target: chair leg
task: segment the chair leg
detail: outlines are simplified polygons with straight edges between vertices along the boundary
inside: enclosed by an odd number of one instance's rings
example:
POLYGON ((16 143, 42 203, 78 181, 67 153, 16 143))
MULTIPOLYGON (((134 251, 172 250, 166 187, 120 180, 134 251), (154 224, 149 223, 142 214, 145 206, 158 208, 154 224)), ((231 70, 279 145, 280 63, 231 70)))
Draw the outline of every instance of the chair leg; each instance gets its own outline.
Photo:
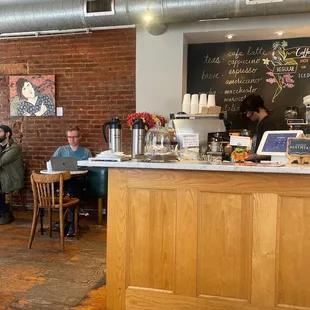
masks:
POLYGON ((101 225, 102 223, 102 218, 103 202, 103 198, 98 198, 98 225, 101 225))
POLYGON ((43 220, 45 210, 43 209, 45 208, 40 208, 40 223, 41 229, 40 227, 41 235, 45 234, 44 233, 43 220))
POLYGON ((31 249, 32 243, 33 242, 36 230, 37 224, 38 219, 40 211, 39 209, 35 210, 34 210, 33 214, 33 218, 32 223, 31 232, 28 245, 28 249, 31 249))
POLYGON ((13 192, 10 192, 9 195, 9 207, 12 212, 13 206, 13 192))
POLYGON ((49 235, 51 239, 52 237, 52 210, 49 206, 48 212, 49 228, 49 235))
POLYGON ((78 241, 79 237, 79 233, 78 218, 78 204, 74 209, 74 222, 75 232, 76 238, 78 241))
POLYGON ((63 210, 59 209, 59 214, 60 230, 60 241, 61 251, 64 251, 64 217, 63 210))
POLYGON ((23 207, 23 211, 27 211, 26 204, 26 195, 25 188, 23 188, 19 190, 20 197, 22 206, 23 207))

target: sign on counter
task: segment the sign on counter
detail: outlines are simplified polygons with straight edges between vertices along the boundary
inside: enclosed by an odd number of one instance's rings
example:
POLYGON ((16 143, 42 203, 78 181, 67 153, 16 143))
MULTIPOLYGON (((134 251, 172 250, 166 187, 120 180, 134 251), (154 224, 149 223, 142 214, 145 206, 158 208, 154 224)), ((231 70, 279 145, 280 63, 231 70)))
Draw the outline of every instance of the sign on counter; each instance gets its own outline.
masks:
POLYGON ((301 137, 293 138, 289 138, 287 141, 287 150, 286 155, 289 160, 289 164, 310 164, 310 138, 307 138, 303 136, 299 136, 301 137))
POLYGON ((247 147, 251 146, 251 139, 250 137, 240 136, 236 136, 232 135, 231 137, 230 135, 230 145, 233 146, 240 146, 247 147))
POLYGON ((183 134, 183 146, 184 148, 195 147, 199 147, 199 135, 198 133, 195 133, 191 134, 183 134))

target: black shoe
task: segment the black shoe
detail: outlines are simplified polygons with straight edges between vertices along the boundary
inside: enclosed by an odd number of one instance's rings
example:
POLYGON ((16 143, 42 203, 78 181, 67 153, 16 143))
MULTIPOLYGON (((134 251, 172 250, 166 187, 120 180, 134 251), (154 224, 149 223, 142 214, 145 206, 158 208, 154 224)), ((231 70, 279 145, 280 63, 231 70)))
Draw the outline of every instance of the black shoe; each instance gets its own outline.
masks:
POLYGON ((1 212, 0 215, 0 225, 3 225, 8 224, 14 221, 14 217, 12 211, 10 210, 6 210, 8 211, 1 212))

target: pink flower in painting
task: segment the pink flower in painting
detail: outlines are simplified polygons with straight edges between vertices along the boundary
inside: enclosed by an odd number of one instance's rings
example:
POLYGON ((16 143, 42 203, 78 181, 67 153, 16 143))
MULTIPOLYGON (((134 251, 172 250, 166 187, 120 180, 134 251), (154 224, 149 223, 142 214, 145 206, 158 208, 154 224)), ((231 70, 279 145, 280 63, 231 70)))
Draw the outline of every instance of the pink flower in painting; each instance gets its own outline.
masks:
POLYGON ((271 84, 272 84, 276 82, 275 78, 268 78, 270 79, 266 79, 266 82, 270 83, 271 84))
POLYGON ((284 79, 286 83, 294 83, 293 76, 289 75, 291 74, 287 74, 283 76, 284 79))
POLYGON ((284 88, 293 88, 295 86, 294 83, 293 76, 289 74, 286 74, 282 76, 280 80, 282 85, 283 85, 284 88))
POLYGON ((267 76, 268 75, 271 77, 267 79, 266 78, 266 82, 270 83, 271 84, 276 83, 276 80, 273 72, 267 72, 267 76))
POLYGON ((296 85, 292 84, 288 84, 284 87, 291 88, 292 88, 296 85))

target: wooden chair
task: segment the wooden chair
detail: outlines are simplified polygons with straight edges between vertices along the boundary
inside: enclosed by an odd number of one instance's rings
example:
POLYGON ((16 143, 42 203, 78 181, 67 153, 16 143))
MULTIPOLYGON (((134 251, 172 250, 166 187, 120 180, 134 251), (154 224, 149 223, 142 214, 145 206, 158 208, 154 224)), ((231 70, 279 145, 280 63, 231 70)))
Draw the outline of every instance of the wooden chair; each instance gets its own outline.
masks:
POLYGON ((34 202, 33 218, 28 248, 31 249, 35 234, 39 215, 41 215, 41 234, 43 234, 43 220, 44 210, 48 209, 49 231, 50 237, 52 237, 52 209, 59 209, 60 235, 60 240, 61 250, 64 251, 64 220, 69 208, 74 207, 74 220, 76 237, 78 240, 78 207, 79 199, 75 198, 65 199, 64 197, 63 182, 71 178, 70 172, 66 172, 57 174, 52 174, 48 175, 38 174, 33 171, 31 175, 31 180, 34 202), (59 196, 55 195, 56 187, 56 183, 59 183, 59 196))

